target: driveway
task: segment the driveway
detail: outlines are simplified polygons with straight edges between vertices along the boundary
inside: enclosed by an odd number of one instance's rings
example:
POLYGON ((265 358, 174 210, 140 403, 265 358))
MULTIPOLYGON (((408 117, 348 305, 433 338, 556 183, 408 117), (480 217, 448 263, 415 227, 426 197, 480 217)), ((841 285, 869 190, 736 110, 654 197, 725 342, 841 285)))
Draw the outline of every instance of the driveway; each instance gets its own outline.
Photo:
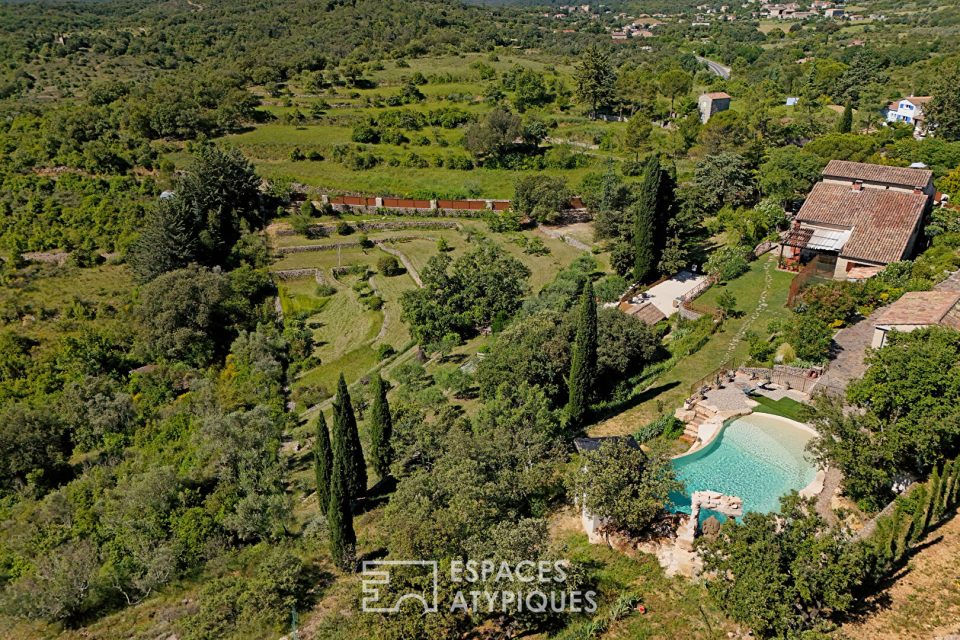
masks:
MULTIPOLYGON (((850 382, 862 378, 866 371, 865 355, 872 342, 876 320, 887 307, 879 307, 868 317, 839 331, 834 338, 835 357, 829 364, 823 376, 819 378, 816 388, 842 394, 850 382)), ((959 270, 933 288, 939 291, 960 291, 960 272, 959 270)))
POLYGON ((674 304, 675 299, 691 291, 705 281, 708 276, 701 274, 696 274, 686 271, 682 271, 672 277, 650 288, 647 292, 648 298, 659 311, 668 317, 677 312, 677 308, 674 304))

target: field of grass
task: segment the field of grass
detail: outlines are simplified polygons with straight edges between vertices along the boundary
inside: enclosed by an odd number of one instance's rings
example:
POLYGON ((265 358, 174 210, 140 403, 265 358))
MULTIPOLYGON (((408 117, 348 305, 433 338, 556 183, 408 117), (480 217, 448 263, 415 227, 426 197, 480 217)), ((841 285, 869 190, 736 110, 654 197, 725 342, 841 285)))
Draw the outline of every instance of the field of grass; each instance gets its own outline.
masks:
POLYGON ((96 318, 108 322, 129 304, 133 281, 129 268, 124 265, 103 265, 82 269, 67 265, 32 264, 18 271, 0 290, 0 325, 10 323, 18 325, 18 332, 42 343, 52 341, 79 328, 84 319, 96 318))
POLYGON ((716 310, 716 301, 722 291, 729 290, 737 298, 739 315, 725 320, 703 348, 691 355, 681 359, 671 368, 647 383, 650 387, 638 395, 636 404, 623 412, 597 424, 589 430, 592 435, 619 435, 632 433, 639 427, 656 418, 663 412, 672 412, 691 392, 691 385, 721 368, 743 361, 748 355, 748 346, 743 335, 750 329, 763 331, 771 320, 786 317, 790 312, 785 306, 790 282, 795 274, 776 270, 776 254, 770 253, 753 262, 749 271, 731 282, 708 289, 693 305, 707 314, 716 310))
MULTIPOLYGON (((271 266, 273 270, 305 268, 317 268, 326 282, 333 284, 339 289, 334 295, 324 298, 317 297, 317 285, 313 278, 279 282, 280 298, 285 314, 309 313, 308 325, 313 328, 316 347, 313 355, 321 360, 319 365, 301 373, 294 383, 294 388, 320 386, 331 392, 341 371, 350 385, 379 367, 377 347, 387 344, 400 353, 411 344, 410 332, 401 319, 400 295, 415 285, 409 274, 386 278, 376 272, 376 262, 385 253, 376 248, 349 247, 344 249, 295 253, 279 256, 271 266), (385 301, 381 310, 372 312, 365 307, 352 287, 356 280, 354 276, 333 277, 334 267, 364 264, 373 272, 370 283, 374 292, 385 301)), ((367 234, 370 241, 386 240, 385 245, 403 254, 418 272, 422 271, 431 257, 438 254, 438 240, 444 240, 451 258, 461 255, 482 238, 495 243, 529 268, 531 293, 536 293, 583 252, 560 239, 551 237, 536 228, 512 233, 494 233, 483 220, 457 219, 461 229, 429 229, 372 231, 367 234), (541 241, 547 252, 541 255, 526 248, 531 241, 541 241), (409 235, 423 236, 416 239, 389 239, 409 235)), ((311 239, 299 235, 270 237, 272 246, 294 246, 306 244, 333 244, 357 239, 360 234, 334 235, 330 237, 311 239)), ((471 357, 481 345, 473 344, 456 351, 461 355, 471 357)), ((609 269, 609 258, 605 253, 597 256, 603 270, 609 269)), ((348 216, 342 218, 354 222, 373 216, 348 216)), ((377 219, 406 221, 411 218, 386 216, 377 219)), ((383 368, 387 377, 394 361, 383 368)), ((589 235, 581 229, 584 240, 589 235)), ((323 223, 334 219, 320 218, 323 223)))
POLYGON ((320 385, 329 392, 333 390, 341 371, 351 384, 377 365, 377 347, 384 343, 401 350, 409 341, 409 333, 400 318, 399 298, 403 291, 415 286, 408 274, 387 278, 376 272, 371 277, 373 291, 384 300, 383 308, 371 311, 362 302, 353 286, 358 280, 356 276, 346 275, 335 278, 332 269, 337 265, 364 264, 374 273, 377 261, 384 253, 376 249, 362 250, 358 248, 339 251, 327 251, 292 254, 276 262, 272 268, 318 268, 326 282, 338 289, 332 296, 324 297, 317 296, 317 284, 313 277, 279 282, 280 299, 285 314, 308 313, 307 326, 312 328, 315 344, 314 355, 321 362, 318 366, 302 373, 294 383, 295 387, 320 385))
MULTIPOLYGON (((373 86, 329 88, 317 95, 294 81, 285 85, 285 94, 274 98, 260 88, 263 110, 274 118, 249 130, 220 138, 224 144, 242 149, 265 178, 289 176, 302 183, 333 191, 420 196, 511 198, 516 177, 534 172, 490 169, 455 170, 437 166, 439 160, 469 156, 462 143, 465 127, 450 129, 426 126, 422 130, 403 132, 411 141, 403 144, 370 144, 365 147, 384 161, 368 170, 353 170, 331 159, 333 147, 351 143, 353 125, 398 107, 378 106, 384 99, 399 93, 401 85, 419 71, 431 81, 418 87, 426 100, 405 105, 401 108, 424 113, 441 108, 456 108, 478 117, 494 108, 483 96, 493 80, 484 79, 475 65, 481 64, 501 74, 516 66, 535 70, 546 78, 558 78, 568 89, 573 86, 572 67, 557 59, 524 56, 472 54, 410 60, 410 67, 399 67, 391 61, 364 76, 373 86), (402 160, 413 152, 428 162, 430 167, 390 166, 390 158, 402 160), (314 161, 290 159, 292 150, 320 152, 324 159, 314 161), (326 103, 323 114, 303 120, 320 101, 326 103)), ((551 125, 550 138, 591 146, 602 140, 619 141, 626 124, 591 121, 580 106, 562 109, 553 103, 528 111, 525 116, 536 115, 551 125)), ((565 177, 574 189, 588 172, 597 169, 606 157, 625 157, 616 151, 616 144, 606 144, 602 149, 573 146, 570 151, 587 154, 587 166, 569 169, 547 169, 536 172, 565 177)), ((656 130, 654 139, 666 135, 656 130)))

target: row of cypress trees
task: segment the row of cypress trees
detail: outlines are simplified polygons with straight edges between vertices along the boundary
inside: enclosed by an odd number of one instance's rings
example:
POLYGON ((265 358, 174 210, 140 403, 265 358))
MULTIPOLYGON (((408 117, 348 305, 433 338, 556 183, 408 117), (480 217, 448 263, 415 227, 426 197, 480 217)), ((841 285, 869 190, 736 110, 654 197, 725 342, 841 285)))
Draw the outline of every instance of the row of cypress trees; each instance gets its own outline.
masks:
POLYGON ((883 575, 900 565, 911 549, 922 540, 927 532, 952 514, 960 504, 960 458, 945 463, 942 468, 935 468, 927 482, 916 486, 904 495, 897 498, 892 513, 879 517, 870 541, 879 573, 883 575))
MULTIPOLYGON (((335 564, 344 570, 354 570, 356 537, 353 525, 353 503, 367 492, 367 471, 356 419, 347 385, 342 373, 339 378, 337 393, 333 406, 333 429, 329 431, 322 410, 316 422, 316 435, 314 448, 316 489, 320 511, 327 517, 331 555, 335 564)), ((392 434, 392 422, 387 396, 388 386, 378 373, 372 380, 372 402, 369 414, 370 457, 373 470, 381 481, 387 478, 392 460, 391 438, 392 434)))

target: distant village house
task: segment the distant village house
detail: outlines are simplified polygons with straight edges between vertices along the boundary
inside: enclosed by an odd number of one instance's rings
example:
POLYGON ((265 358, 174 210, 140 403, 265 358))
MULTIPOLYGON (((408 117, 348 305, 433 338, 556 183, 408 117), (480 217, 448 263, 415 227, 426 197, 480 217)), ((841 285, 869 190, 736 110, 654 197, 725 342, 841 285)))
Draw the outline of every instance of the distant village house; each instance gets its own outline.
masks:
POLYGON ((916 135, 922 136, 927 133, 926 121, 924 110, 925 105, 931 100, 931 96, 908 96, 896 102, 890 103, 884 111, 887 122, 893 123, 898 122, 912 124, 916 135))
POLYGON ((715 114, 719 112, 728 110, 730 106, 731 98, 727 93, 721 92, 713 92, 700 95, 698 105, 702 123, 706 123, 715 114))

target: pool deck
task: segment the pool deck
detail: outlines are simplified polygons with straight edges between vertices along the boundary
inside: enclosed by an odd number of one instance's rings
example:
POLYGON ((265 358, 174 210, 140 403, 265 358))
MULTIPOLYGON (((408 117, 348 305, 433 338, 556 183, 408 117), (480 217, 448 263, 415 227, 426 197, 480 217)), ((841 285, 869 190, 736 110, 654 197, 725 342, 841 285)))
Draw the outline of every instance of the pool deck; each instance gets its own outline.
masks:
MULTIPOLYGON (((738 372, 732 381, 725 381, 723 385, 705 391, 704 396, 697 404, 714 415, 699 425, 697 438, 689 450, 673 458, 681 458, 701 450, 711 444, 719 435, 730 418, 751 414, 759 404, 748 396, 747 391, 762 395, 773 400, 788 398, 801 402, 809 401, 809 395, 793 389, 785 389, 775 386, 765 388, 757 386, 757 381, 751 379, 748 375, 738 372)), ((808 485, 799 491, 800 496, 817 498, 819 507, 822 502, 825 487, 834 492, 837 483, 836 473, 828 469, 818 468, 814 478, 808 485)), ((813 426, 774 414, 767 414, 808 432, 815 436, 817 433, 813 426)), ((687 421, 690 411, 680 409, 675 413, 679 419, 687 421)))
MULTIPOLYGON (((809 401, 809 395, 794 389, 787 389, 774 385, 767 387, 760 387, 757 380, 751 379, 749 375, 738 372, 732 381, 725 381, 720 387, 713 387, 705 391, 703 399, 698 401, 697 405, 713 415, 699 425, 696 440, 688 451, 680 455, 687 455, 705 447, 719 434, 725 421, 736 416, 752 413, 759 404, 748 396, 747 391, 761 395, 775 401, 785 398, 789 398, 798 402, 804 403, 809 401)), ((676 411, 675 416, 687 424, 696 412, 692 409, 680 409, 676 411)), ((813 431, 807 424, 802 426, 813 431)))

